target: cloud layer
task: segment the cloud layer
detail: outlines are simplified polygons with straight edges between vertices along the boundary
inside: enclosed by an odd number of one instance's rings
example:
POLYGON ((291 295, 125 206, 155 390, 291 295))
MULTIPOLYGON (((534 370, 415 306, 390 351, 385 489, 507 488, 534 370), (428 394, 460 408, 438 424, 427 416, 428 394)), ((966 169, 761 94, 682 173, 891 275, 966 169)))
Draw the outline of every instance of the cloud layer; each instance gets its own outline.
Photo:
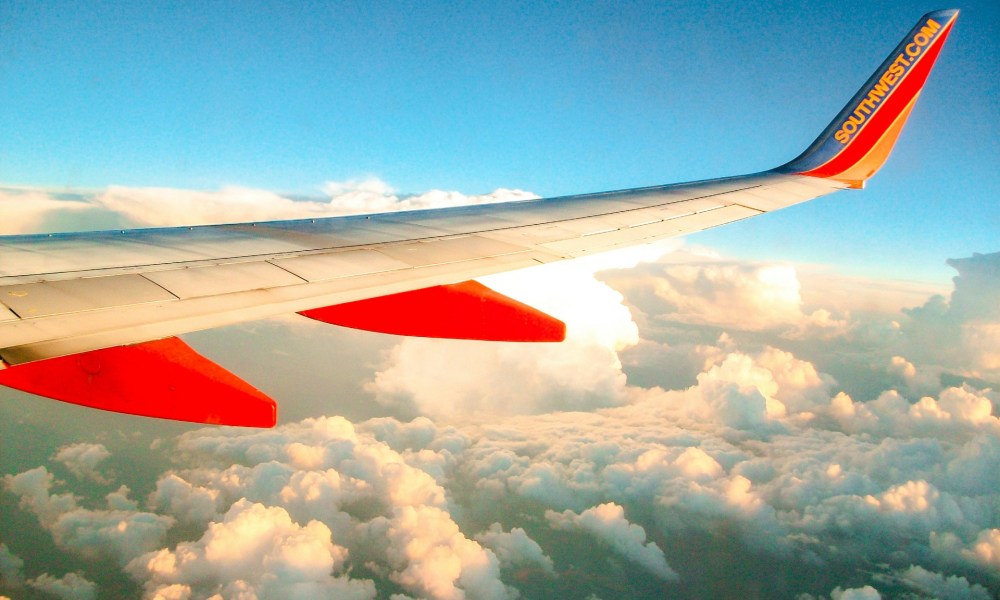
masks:
MULTIPOLYGON (((735 260, 669 245, 489 279, 489 285, 567 320, 570 336, 566 344, 538 346, 400 339, 356 374, 358 402, 376 402, 388 416, 355 422, 334 415, 310 418, 263 431, 203 427, 128 453, 159 466, 139 485, 108 468, 118 453, 98 437, 52 447, 48 463, 4 475, 4 498, 48 533, 57 551, 94 567, 56 577, 11 538, 0 544, 0 593, 15 594, 27 587, 66 597, 99 597, 107 584, 102 568, 124 574, 145 598, 442 598, 736 596, 763 589, 780 598, 986 598, 1000 591, 1000 380, 994 333, 1000 329, 999 253, 955 260, 954 289, 900 312, 873 284, 870 298, 835 293, 800 266, 735 260)), ((465 201, 448 194, 401 198, 375 180, 327 189, 349 211, 465 201)), ((191 199, 206 215, 256 210, 253 195, 223 193, 191 199)), ((114 200, 117 215, 129 215, 128 192, 114 200)), ((260 206, 281 207, 282 199, 260 197, 260 206)))
POLYGON ((498 189, 486 194, 468 195, 459 192, 435 190, 413 195, 400 195, 387 184, 375 178, 339 182, 328 182, 321 187, 326 199, 305 199, 264 190, 232 186, 213 191, 168 188, 111 186, 101 191, 61 193, 30 189, 0 188, 0 235, 124 227, 158 227, 322 217, 521 200, 537 198, 533 193, 515 189, 498 189))

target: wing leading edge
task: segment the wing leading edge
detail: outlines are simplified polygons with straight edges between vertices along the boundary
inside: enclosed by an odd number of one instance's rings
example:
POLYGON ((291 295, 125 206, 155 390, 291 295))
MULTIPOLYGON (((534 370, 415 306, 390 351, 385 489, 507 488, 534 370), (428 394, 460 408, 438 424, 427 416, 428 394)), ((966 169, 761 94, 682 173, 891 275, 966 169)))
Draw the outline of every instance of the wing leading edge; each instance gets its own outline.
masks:
POLYGON ((885 162, 958 15, 957 9, 927 13, 810 147, 793 161, 764 173, 688 183, 522 202, 334 218, 124 231, 0 237, 0 385, 106 410, 188 421, 255 426, 274 425, 274 402, 175 339, 177 334, 292 312, 333 324, 406 335, 516 341, 558 341, 565 333, 561 322, 469 280, 480 276, 681 235, 744 219, 847 188, 860 188, 885 162), (134 373, 162 373, 147 380, 134 373))

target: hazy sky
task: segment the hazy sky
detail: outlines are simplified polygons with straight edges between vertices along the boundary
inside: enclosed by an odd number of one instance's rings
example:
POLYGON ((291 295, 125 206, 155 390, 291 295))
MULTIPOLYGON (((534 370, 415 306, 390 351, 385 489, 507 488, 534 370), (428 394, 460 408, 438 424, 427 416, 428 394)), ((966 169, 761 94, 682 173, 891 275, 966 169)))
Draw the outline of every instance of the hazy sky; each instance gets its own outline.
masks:
MULTIPOLYGON (((893 156, 864 192, 843 192, 771 215, 652 247, 488 278, 488 284, 567 320, 570 338, 559 346, 414 340, 345 330, 290 317, 185 336, 194 347, 279 400, 279 427, 269 431, 209 428, 90 411, 0 388, 0 598, 53 598, 545 598, 992 598, 1000 589, 1000 18, 996 1, 966 4, 893 156)), ((569 194, 754 172, 782 164, 806 148, 923 12, 944 7, 908 2, 515 4, 213 3, 130 8, 114 3, 6 2, 0 12, 0 233, 211 222, 569 194)))

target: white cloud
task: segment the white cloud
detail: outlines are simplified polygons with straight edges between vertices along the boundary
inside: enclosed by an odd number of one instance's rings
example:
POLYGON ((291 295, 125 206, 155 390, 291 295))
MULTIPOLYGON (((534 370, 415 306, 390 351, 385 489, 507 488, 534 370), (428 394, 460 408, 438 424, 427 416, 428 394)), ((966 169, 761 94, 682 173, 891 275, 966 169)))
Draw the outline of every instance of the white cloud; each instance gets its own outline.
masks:
MULTIPOLYGON (((161 587, 152 592, 151 596, 151 600, 187 600, 191 598, 192 592, 190 586, 179 584, 174 584, 161 587)), ((238 582, 226 587, 228 592, 236 590, 238 592, 229 596, 241 600, 254 600, 254 595, 239 596, 239 592, 245 591, 241 587, 237 587, 243 582, 238 582)), ((210 600, 222 600, 222 596, 218 595, 213 595, 210 600)))
POLYGON ((329 216, 325 203, 310 201, 297 202, 269 191, 227 186, 217 191, 186 190, 170 188, 141 188, 118 186, 111 186, 92 200, 100 206, 123 216, 136 225, 158 227, 185 225, 199 225, 232 222, 273 220, 287 218, 305 218, 329 216))
POLYGON ((499 559, 493 553, 463 535, 449 513, 439 508, 428 506, 406 506, 395 509, 393 517, 384 523, 389 544, 386 556, 395 569, 390 578, 408 589, 429 598, 444 600, 459 600, 466 597, 489 599, 503 599, 516 597, 516 593, 505 586, 500 579, 499 559))
POLYGON ((123 484, 116 490, 106 495, 107 506, 109 510, 126 511, 134 511, 138 510, 138 502, 130 498, 131 491, 127 486, 123 484))
POLYGON ((631 523, 624 517, 624 509, 619 505, 612 503, 606 503, 588 509, 579 514, 568 510, 561 513, 549 510, 545 515, 552 526, 560 529, 579 528, 592 534, 604 543, 608 544, 617 552, 664 580, 671 581, 678 579, 677 573, 668 565, 661 549, 653 542, 646 542, 646 532, 642 527, 631 523))
POLYGON ((925 395, 913 404, 895 390, 886 391, 873 401, 859 403, 842 393, 834 397, 827 408, 828 412, 838 421, 845 432, 863 432, 878 436, 928 435, 957 441, 966 440, 985 433, 1000 437, 1000 417, 994 415, 993 393, 964 386, 943 389, 936 399, 925 395))
POLYGON ((54 478, 43 465, 17 475, 4 475, 4 484, 6 489, 20 498, 20 506, 27 509, 36 515, 43 526, 49 528, 54 524, 61 514, 68 513, 76 508, 76 497, 71 494, 50 494, 50 490, 54 482, 54 478))
POLYGON ((200 541, 179 543, 174 551, 163 549, 147 553, 134 559, 128 566, 128 571, 145 585, 147 599, 158 595, 187 593, 184 587, 206 595, 221 592, 226 586, 240 584, 246 594, 267 598, 314 598, 319 597, 374 598, 375 590, 372 581, 350 579, 344 575, 332 575, 342 571, 348 555, 347 549, 332 543, 330 528, 316 520, 301 526, 295 523, 284 509, 241 500, 231 506, 221 521, 211 523, 200 541))
POLYGON ((475 536, 476 541, 492 551, 497 556, 504 567, 533 566, 540 569, 548 575, 555 575, 554 563, 550 557, 546 555, 539 544, 529 536, 523 528, 515 527, 508 532, 504 532, 500 523, 494 523, 485 531, 475 536))
POLYGON ((95 204, 121 215, 140 226, 169 226, 305 218, 317 218, 362 213, 384 212, 434 207, 455 206, 537 198, 532 194, 518 190, 499 189, 486 195, 472 195, 434 190, 417 195, 399 197, 386 183, 374 178, 362 181, 328 182, 323 189, 330 197, 326 200, 297 200, 264 190, 228 186, 217 191, 202 191, 167 188, 141 188, 112 186, 92 199, 95 204))
POLYGON ((973 544, 968 550, 963 550, 963 555, 975 562, 985 567, 1000 570, 1000 529, 992 528, 980 532, 973 544))
POLYGON ((765 435, 782 431, 789 423, 813 419, 815 411, 823 410, 830 401, 829 394, 835 383, 831 376, 818 372, 813 364, 799 359, 790 353, 768 346, 752 356, 741 352, 729 352, 716 348, 701 352, 704 357, 704 370, 697 375, 695 385, 683 390, 664 391, 657 389, 639 392, 638 396, 654 399, 658 405, 669 408, 672 418, 678 418, 687 424, 720 424, 733 429, 757 435, 765 435))
POLYGON ((97 466, 112 455, 103 444, 87 443, 75 443, 61 447, 52 458, 56 461, 62 463, 69 471, 79 478, 87 478, 99 483, 110 483, 109 479, 97 470, 97 466))
POLYGON ((32 233, 44 228, 47 220, 55 216, 78 213, 95 210, 96 206, 86 201, 68 200, 60 200, 43 191, 26 189, 22 190, 0 188, 0 234, 4 235, 32 233))
POLYGON ((853 588, 847 589, 835 588, 831 594, 831 600, 881 600, 882 597, 874 587, 870 586, 866 586, 859 588, 853 588))
POLYGON ((150 495, 149 502, 151 508, 169 514, 184 523, 206 524, 218 514, 221 497, 218 489, 193 485, 180 477, 173 473, 167 473, 160 477, 156 484, 156 490, 150 495))
POLYGON ((614 276, 615 285, 638 300, 639 308, 662 321, 718 327, 739 331, 778 331, 788 336, 815 335, 829 336, 845 333, 847 322, 825 308, 805 313, 800 283, 794 266, 785 264, 754 264, 697 255, 685 252, 653 265, 614 276))
POLYGON ((915 366, 904 358, 899 356, 893 356, 890 361, 889 368, 890 372, 895 373, 908 380, 913 379, 916 375, 916 370, 915 366))
POLYGON ((108 554, 124 563, 141 553, 160 545, 173 522, 172 518, 145 512, 113 510, 94 510, 78 509, 61 515, 51 528, 53 537, 57 544, 85 556, 93 557, 108 554))
MULTIPOLYGON (((508 597, 515 563, 551 572, 548 535, 513 527, 506 533, 498 523, 530 523, 545 516, 599 539, 661 578, 670 569, 689 583, 690 565, 667 562, 654 539, 683 543, 687 536, 723 530, 747 552, 813 565, 851 555, 867 562, 910 559, 916 563, 940 553, 988 568, 977 556, 990 557, 995 470, 1000 444, 974 393, 959 389, 935 401, 962 418, 964 435, 952 438, 948 429, 918 427, 923 413, 881 408, 894 416, 879 422, 878 436, 845 434, 839 422, 819 408, 810 420, 789 409, 784 416, 767 415, 768 396, 807 406, 835 391, 818 371, 790 353, 766 349, 752 356, 735 351, 716 357, 695 391, 630 390, 628 405, 588 413, 568 412, 497 419, 488 425, 444 426, 423 417, 408 423, 382 417, 355 426, 340 417, 309 419, 259 433, 208 427, 182 435, 175 455, 186 468, 162 475, 149 504, 194 524, 212 519, 209 529, 224 527, 250 541, 240 556, 215 553, 228 582, 200 574, 195 565, 207 561, 214 534, 147 554, 129 569, 153 596, 222 594, 271 588, 244 572, 276 572, 264 559, 279 543, 252 544, 254 537, 229 524, 253 505, 262 522, 285 523, 263 539, 314 539, 317 528, 300 532, 310 521, 323 524, 322 538, 335 546, 333 577, 343 579, 351 566, 363 565, 376 586, 390 579, 410 597, 508 597), (763 420, 743 430, 716 403, 720 391, 755 400, 763 420), (491 519, 469 531, 486 531, 474 537, 459 525, 491 519), (623 506, 641 506, 633 519, 625 520, 623 506), (947 544, 941 535, 948 532, 956 538, 947 544)), ((8 486, 39 514, 70 511, 76 502, 48 491, 51 477, 42 469, 8 479, 8 486)), ((871 408, 846 399, 856 416, 871 408)))
POLYGON ((919 307, 906 311, 908 318, 902 327, 911 360, 915 358, 930 364, 938 364, 955 369, 975 377, 1000 378, 1000 355, 997 350, 1000 343, 1000 252, 989 254, 976 254, 972 257, 948 260, 948 264, 959 272, 953 280, 954 289, 948 299, 936 295, 919 307))
POLYGON ((1000 372, 1000 322, 973 322, 961 324, 961 339, 963 345, 973 359, 972 367, 983 373, 995 373, 1000 372))
POLYGON ((494 343, 406 338, 389 351, 386 362, 366 387, 381 404, 439 418, 542 413, 559 410, 585 410, 624 403, 626 381, 618 352, 638 342, 638 331, 620 293, 595 279, 596 271, 629 266, 641 261, 654 259, 670 249, 671 245, 641 247, 564 263, 550 264, 482 279, 486 285, 563 320, 567 325, 567 340, 560 344, 494 343))
POLYGON ((953 532, 932 532, 930 539, 931 547, 940 558, 952 562, 961 562, 957 559, 964 559, 969 566, 987 571, 1000 572, 1000 529, 994 528, 988 528, 978 532, 975 538, 967 542, 953 532))
POLYGON ((522 190, 501 188, 487 194, 477 195, 468 195, 453 191, 433 190, 416 195, 400 196, 386 183, 376 178, 369 178, 361 181, 327 182, 322 189, 330 197, 329 204, 337 214, 355 214, 450 207, 477 204, 536 199, 537 195, 522 190))
POLYGON ((912 590, 928 597, 944 600, 989 600, 990 594, 985 588, 977 584, 972 584, 964 577, 952 575, 947 576, 931 571, 919 566, 912 566, 907 569, 898 573, 898 581, 912 590))
MULTIPOLYGON (((406 425, 383 419, 371 422, 360 432, 341 417, 308 420, 249 435, 231 430, 203 429, 182 436, 179 447, 185 452, 251 462, 250 466, 234 465, 219 469, 202 468, 170 476, 171 484, 158 487, 157 503, 173 506, 175 497, 185 500, 194 484, 175 480, 181 475, 207 489, 218 489, 224 498, 249 498, 235 503, 252 501, 280 507, 282 513, 299 522, 319 518, 332 529, 334 538, 358 553, 357 561, 371 564, 402 587, 424 597, 445 598, 457 597, 506 598, 512 593, 500 580, 498 557, 461 533, 450 514, 444 491, 432 475, 414 464, 440 473, 449 466, 447 457, 467 444, 451 428, 438 429, 425 418, 406 425), (398 452, 376 437, 403 448, 398 452)), ((153 578, 156 584, 191 584, 183 579, 153 578)), ((147 575, 133 571, 140 579, 147 575)))
POLYGON ((29 586, 62 600, 95 600, 97 589, 96 584, 88 580, 79 573, 70 572, 60 578, 56 578, 48 574, 43 574, 27 582, 29 586))
MULTIPOLYGON (((54 482, 54 478, 45 467, 39 467, 19 474, 4 476, 5 487, 20 498, 20 505, 36 515, 42 527, 50 531, 56 544, 61 547, 89 558, 111 557, 124 564, 136 556, 159 546, 175 521, 170 517, 129 509, 90 510, 78 506, 76 497, 71 494, 51 494, 50 490, 54 482)), ((109 503, 122 499, 121 490, 110 493, 109 503)))
POLYGON ((23 582, 23 577, 21 571, 24 565, 24 561, 10 550, 6 544, 0 542, 0 589, 7 587, 15 587, 20 586, 23 582))
POLYGON ((156 187, 136 187, 113 185, 96 192, 79 191, 64 194, 34 189, 0 188, 0 234, 13 234, 71 230, 82 227, 104 229, 118 227, 161 227, 324 217, 363 213, 385 212, 536 199, 536 195, 522 190, 501 188, 485 194, 469 195, 453 191, 431 190, 420 194, 400 195, 386 183, 376 178, 327 183, 323 187, 326 199, 302 199, 265 190, 230 185, 214 191, 156 187), (81 215, 91 218, 81 221, 81 215))

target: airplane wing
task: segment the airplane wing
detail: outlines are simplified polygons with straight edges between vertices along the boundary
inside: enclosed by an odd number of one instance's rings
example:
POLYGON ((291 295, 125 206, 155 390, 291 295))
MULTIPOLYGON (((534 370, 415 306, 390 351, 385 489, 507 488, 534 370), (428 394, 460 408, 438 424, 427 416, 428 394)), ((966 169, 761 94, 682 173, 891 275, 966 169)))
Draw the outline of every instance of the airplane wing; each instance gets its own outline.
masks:
POLYGON ((405 335, 508 341, 560 341, 565 333, 561 322, 470 280, 482 276, 691 233, 755 216, 847 188, 860 188, 885 162, 957 17, 958 10, 941 10, 924 16, 810 147, 793 161, 770 171, 745 176, 531 201, 344 217, 188 227, 0 237, 0 384, 68 402, 114 411, 188 421, 271 427, 277 418, 274 401, 193 351, 174 335, 292 312, 333 324, 405 335))

